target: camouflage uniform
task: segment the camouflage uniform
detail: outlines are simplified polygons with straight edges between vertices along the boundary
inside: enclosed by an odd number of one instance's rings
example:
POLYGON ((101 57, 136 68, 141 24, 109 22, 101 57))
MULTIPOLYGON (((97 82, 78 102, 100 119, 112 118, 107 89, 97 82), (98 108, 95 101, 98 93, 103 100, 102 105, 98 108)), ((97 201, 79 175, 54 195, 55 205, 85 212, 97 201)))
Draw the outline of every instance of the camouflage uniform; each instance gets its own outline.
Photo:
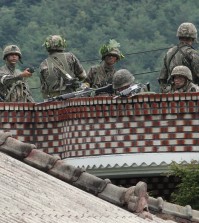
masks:
MULTIPOLYGON (((6 64, 0 68, 0 86, 1 90, 0 95, 3 100, 7 102, 34 102, 34 99, 33 99, 29 90, 29 87, 27 83, 23 77, 20 77, 21 71, 13 66, 9 65, 6 61, 6 64)), ((3 52, 3 59, 7 60, 6 59, 6 56, 13 53, 18 55, 21 60, 21 54, 20 50, 17 46, 13 45, 6 46, 3 52)))
MULTIPOLYGON (((178 45, 168 50, 164 59, 164 64, 159 76, 159 81, 162 93, 163 92, 168 92, 171 85, 171 73, 174 67, 181 65, 187 66, 191 70, 193 77, 193 81, 195 84, 199 84, 199 55, 195 49, 190 45, 187 43, 183 41, 181 41, 178 45)), ((180 39, 180 37, 192 38, 194 42, 197 38, 197 31, 195 27, 192 23, 182 23, 179 27, 177 31, 177 35, 180 39)))
POLYGON ((125 57, 123 55, 118 48, 121 45, 114 40, 110 40, 108 44, 106 46, 105 44, 100 48, 100 52, 102 61, 100 65, 98 65, 92 66, 88 72, 88 75, 86 79, 85 80, 89 85, 90 87, 95 88, 100 88, 112 83, 113 76, 116 71, 116 70, 113 65, 111 66, 105 63, 105 57, 110 55, 115 56, 117 57, 117 61, 125 57))
POLYGON ((63 52, 66 46, 65 41, 61 36, 58 35, 48 36, 44 44, 49 54, 48 58, 43 61, 40 65, 40 73, 41 89, 44 99, 51 97, 58 96, 58 95, 72 92, 76 90, 76 87, 72 84, 71 80, 76 78, 79 80, 84 80, 86 76, 86 73, 76 56, 70 52, 63 52), (68 78, 69 74, 72 79, 68 78))
POLYGON ((116 71, 116 69, 112 66, 107 66, 103 61, 100 65, 92 66, 89 71, 88 74, 88 75, 85 81, 88 83, 89 83, 90 87, 94 88, 98 88, 103 87, 107 85, 112 83, 112 79, 114 74, 116 71))
POLYGON ((173 79, 176 75, 182 76, 186 78, 186 82, 185 85, 179 88, 176 88, 174 84, 172 84, 170 92, 172 93, 176 92, 180 93, 181 92, 199 92, 199 86, 192 83, 192 74, 189 68, 185 66, 177 66, 172 70, 171 77, 172 81, 173 79))

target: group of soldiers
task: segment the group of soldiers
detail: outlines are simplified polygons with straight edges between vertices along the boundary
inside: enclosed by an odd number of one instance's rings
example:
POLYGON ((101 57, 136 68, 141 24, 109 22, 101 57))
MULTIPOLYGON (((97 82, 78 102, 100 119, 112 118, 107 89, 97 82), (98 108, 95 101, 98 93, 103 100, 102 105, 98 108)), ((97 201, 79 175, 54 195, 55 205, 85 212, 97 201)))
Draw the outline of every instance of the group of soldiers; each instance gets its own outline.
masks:
MULTIPOLYGON (((45 102, 50 98, 76 91, 80 89, 91 88, 98 89, 112 83, 114 93, 117 94, 127 88, 136 84, 134 75, 126 69, 120 69, 116 71, 115 64, 119 61, 124 58, 124 56, 119 49, 120 44, 112 38, 107 44, 102 45, 100 49, 101 59, 101 63, 91 67, 87 73, 76 56, 70 52, 65 52, 66 46, 66 41, 61 35, 50 35, 45 40, 44 45, 48 53, 48 57, 41 63, 39 68, 41 87, 41 91, 45 102)), ((194 24, 190 23, 182 23, 177 30, 177 36, 179 39, 179 44, 169 49, 165 56, 163 66, 158 77, 161 93, 188 92, 199 92, 199 54, 193 47, 193 43, 197 41, 197 30, 194 24)), ((32 71, 28 68, 23 71, 17 70, 17 63, 22 61, 22 54, 19 47, 15 45, 7 45, 3 51, 3 58, 6 64, 0 68, 0 93, 1 101, 12 102, 35 102, 31 94, 26 79, 32 76, 32 71)), ((144 87, 141 92, 150 90, 144 87)))

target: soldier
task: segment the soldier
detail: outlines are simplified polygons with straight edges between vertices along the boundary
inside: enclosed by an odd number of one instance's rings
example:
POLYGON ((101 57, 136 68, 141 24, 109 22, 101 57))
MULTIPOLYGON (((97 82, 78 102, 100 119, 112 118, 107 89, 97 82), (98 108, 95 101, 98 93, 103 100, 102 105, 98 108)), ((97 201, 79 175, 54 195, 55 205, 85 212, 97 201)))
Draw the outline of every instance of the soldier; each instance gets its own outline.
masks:
POLYGON ((116 72, 113 77, 113 89, 115 90, 115 94, 117 95, 121 94, 119 93, 126 90, 125 89, 132 89, 132 91, 130 90, 129 92, 129 94, 127 90, 127 94, 122 96, 131 96, 133 92, 134 93, 148 92, 149 90, 145 84, 139 84, 135 83, 135 78, 133 74, 131 73, 126 69, 121 69, 117 71, 116 72), (132 87, 134 88, 131 88, 132 87))
POLYGON ((165 93, 170 91, 171 84, 171 73, 174 67, 181 65, 187 66, 191 71, 193 76, 193 83, 198 84, 199 84, 199 55, 196 50, 194 50, 193 46, 192 46, 194 42, 197 42, 197 31, 195 26, 191 23, 182 23, 179 27, 177 31, 177 36, 179 39, 179 44, 168 50, 168 51, 164 59, 164 64, 159 76, 159 79, 160 89, 162 93, 165 93))
POLYGON ((119 51, 120 44, 114 40, 110 40, 108 44, 104 44, 100 49, 100 52, 102 61, 99 65, 93 66, 90 69, 88 73, 88 76, 85 81, 88 83, 90 87, 94 88, 98 88, 103 87, 107 85, 112 83, 112 81, 113 75, 116 71, 114 67, 115 63, 119 61, 120 59, 124 58, 123 54, 119 51))
POLYGON ((79 86, 81 81, 83 81, 86 77, 86 73, 84 69, 75 55, 70 52, 64 52, 66 45, 66 40, 59 35, 50 35, 45 39, 44 45, 49 54, 48 58, 43 61, 40 66, 40 72, 41 90, 45 101, 49 98, 61 95, 62 94, 70 93, 76 90, 79 86))
POLYGON ((170 91, 171 93, 178 92, 198 92, 199 90, 199 86, 196 85, 192 83, 192 75, 191 71, 188 67, 184 66, 177 66, 172 70, 171 77, 173 83, 170 91))
POLYGON ((1 90, 0 95, 2 99, 2 101, 11 102, 34 102, 34 100, 31 95, 28 84, 27 84, 25 79, 32 76, 32 74, 29 70, 29 68, 25 69, 22 73, 18 68, 17 70, 16 66, 19 61, 21 62, 22 56, 21 52, 18 46, 14 45, 7 45, 3 51, 3 60, 5 60, 5 65, 0 68, 0 84, 1 90))

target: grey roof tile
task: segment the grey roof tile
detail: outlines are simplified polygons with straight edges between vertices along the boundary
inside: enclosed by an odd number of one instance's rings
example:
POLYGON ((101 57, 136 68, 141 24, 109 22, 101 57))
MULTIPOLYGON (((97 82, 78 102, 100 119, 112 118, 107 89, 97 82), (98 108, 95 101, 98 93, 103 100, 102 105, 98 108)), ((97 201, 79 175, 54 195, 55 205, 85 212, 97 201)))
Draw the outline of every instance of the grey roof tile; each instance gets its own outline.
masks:
MULTIPOLYGON (((33 223, 44 223, 80 222, 105 222, 107 221, 116 223, 119 222, 132 222, 136 223, 153 222, 164 222, 166 221, 153 215, 153 220, 148 218, 143 219, 130 212, 136 207, 134 201, 139 197, 140 187, 123 188, 115 186, 109 182, 96 177, 88 173, 81 169, 72 167, 65 162, 60 160, 56 157, 51 156, 36 149, 35 145, 21 142, 7 135, 1 138, 0 151, 0 186, 1 190, 0 197, 0 218, 1 222, 10 223, 20 222, 33 223), (127 207, 127 211, 119 207, 124 205, 125 203, 127 207), (67 183, 71 183, 79 188, 75 187, 67 183), (24 162, 17 161, 16 157, 24 162), (80 190, 82 187, 85 191, 80 190), (102 197, 104 200, 97 198, 102 197), (132 193, 128 192, 132 189, 132 193), (6 154, 13 156, 13 158, 6 154)), ((188 207, 183 207, 153 198, 149 197, 148 203, 150 208, 163 213, 181 217, 199 222, 199 212, 191 209, 188 207)), ((141 211, 141 216, 145 213, 141 211)), ((5 135, 2 132, 0 135, 5 135)))
POLYGON ((154 220, 144 219, 137 216, 103 200, 93 195, 83 191, 52 176, 40 171, 5 154, 0 153, 0 186, 1 190, 0 197, 0 222, 9 223, 26 223, 64 223, 69 222, 84 223, 102 223, 106 222, 115 223, 125 223, 165 222, 167 222, 153 215, 154 220))

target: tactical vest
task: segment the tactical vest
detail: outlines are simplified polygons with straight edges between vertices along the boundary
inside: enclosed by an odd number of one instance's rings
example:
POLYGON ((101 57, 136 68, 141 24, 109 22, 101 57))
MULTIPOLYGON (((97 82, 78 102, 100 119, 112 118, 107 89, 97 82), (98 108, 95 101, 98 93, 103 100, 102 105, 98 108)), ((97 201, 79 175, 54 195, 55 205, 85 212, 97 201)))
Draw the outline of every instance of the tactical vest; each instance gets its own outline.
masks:
POLYGON ((48 76, 46 79, 46 83, 48 87, 49 92, 56 90, 60 90, 61 91, 66 89, 66 84, 68 81, 68 79, 66 75, 61 71, 63 70, 72 77, 74 78, 75 76, 73 72, 71 70, 67 61, 66 54, 67 53, 53 53, 53 54, 49 56, 46 60, 48 69, 48 76), (59 81, 58 85, 59 85, 58 89, 55 89, 55 85, 57 84, 57 81, 59 81), (57 62, 58 66, 52 61, 54 60, 57 62))
POLYGON ((113 74, 117 71, 114 68, 109 71, 111 72, 106 72, 103 66, 104 65, 99 65, 101 66, 96 66, 92 68, 92 77, 93 75, 92 80, 93 78, 92 83, 92 87, 95 88, 99 88, 105 86, 109 84, 113 84, 112 83, 113 74))
POLYGON ((168 72, 168 79, 167 81, 169 84, 171 76, 171 71, 172 73, 173 68, 179 65, 182 65, 187 66, 192 72, 191 61, 189 55, 190 50, 192 50, 191 46, 187 45, 183 45, 179 44, 168 51, 167 55, 164 62, 168 72))

